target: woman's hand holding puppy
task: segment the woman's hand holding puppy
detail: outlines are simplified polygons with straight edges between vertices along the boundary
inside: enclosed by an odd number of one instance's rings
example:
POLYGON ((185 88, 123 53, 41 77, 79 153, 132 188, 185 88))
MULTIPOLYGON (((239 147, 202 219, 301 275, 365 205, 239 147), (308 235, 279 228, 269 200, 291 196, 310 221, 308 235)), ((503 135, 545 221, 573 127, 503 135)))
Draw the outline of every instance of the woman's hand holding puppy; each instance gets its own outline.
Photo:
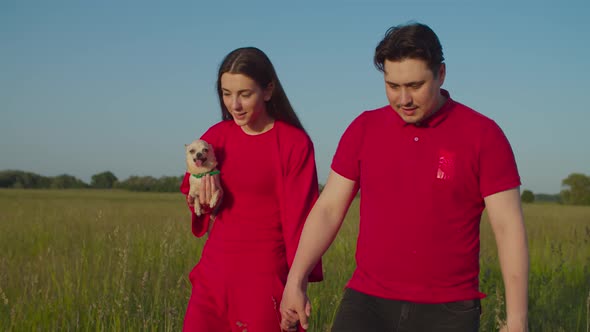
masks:
MULTIPOLYGON (((221 198, 223 195, 223 191, 220 184, 220 179, 218 174, 212 176, 208 174, 201 178, 201 184, 199 190, 199 202, 202 206, 206 206, 214 209, 221 202, 221 198)), ((192 198, 193 203, 194 205, 194 198, 192 198)), ((190 199, 187 197, 187 201, 190 199)))
POLYGON ((186 197, 187 203, 192 210, 199 216, 203 213, 211 213, 216 214, 216 210, 222 201, 223 191, 220 183, 219 174, 211 175, 207 174, 198 179, 198 190, 198 198, 199 208, 197 213, 197 209, 195 209, 195 205, 196 197, 189 193, 186 197))

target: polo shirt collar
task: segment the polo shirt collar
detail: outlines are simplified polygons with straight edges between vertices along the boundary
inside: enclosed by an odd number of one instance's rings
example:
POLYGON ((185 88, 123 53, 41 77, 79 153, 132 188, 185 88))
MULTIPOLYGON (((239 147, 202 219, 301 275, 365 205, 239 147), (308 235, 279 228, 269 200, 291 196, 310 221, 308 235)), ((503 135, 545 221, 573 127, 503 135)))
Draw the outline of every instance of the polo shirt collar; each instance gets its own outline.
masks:
POLYGON ((413 125, 419 127, 430 127, 434 128, 444 121, 448 116, 452 107, 455 102, 451 99, 450 94, 447 90, 441 88, 440 92, 446 99, 445 103, 442 105, 438 111, 430 116, 425 120, 415 124, 406 123, 397 113, 390 105, 391 109, 395 115, 396 120, 395 122, 404 127, 413 125))

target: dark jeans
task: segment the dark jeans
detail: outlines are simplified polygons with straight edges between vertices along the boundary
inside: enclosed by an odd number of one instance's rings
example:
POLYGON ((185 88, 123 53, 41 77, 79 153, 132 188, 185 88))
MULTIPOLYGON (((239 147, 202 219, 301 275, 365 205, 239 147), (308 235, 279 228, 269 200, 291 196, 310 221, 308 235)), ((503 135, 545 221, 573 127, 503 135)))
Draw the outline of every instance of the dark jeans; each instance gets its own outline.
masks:
POLYGON ((477 332, 479 328, 481 305, 479 299, 436 304, 427 304, 385 299, 369 295, 347 288, 341 302, 332 327, 332 332, 419 332, 477 332))

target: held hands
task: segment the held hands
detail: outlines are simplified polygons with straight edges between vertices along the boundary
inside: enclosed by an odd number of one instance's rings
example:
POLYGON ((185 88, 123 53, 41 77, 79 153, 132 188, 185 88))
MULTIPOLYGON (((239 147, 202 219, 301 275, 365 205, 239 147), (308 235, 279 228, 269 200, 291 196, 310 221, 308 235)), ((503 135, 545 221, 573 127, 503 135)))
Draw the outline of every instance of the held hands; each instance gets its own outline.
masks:
POLYGON ((308 321, 311 311, 311 304, 306 293, 307 285, 307 281, 303 281, 302 284, 298 285, 288 280, 284 290, 280 308, 282 318, 281 323, 281 328, 286 331, 297 331, 297 326, 299 322, 304 329, 307 330, 309 326, 308 321))

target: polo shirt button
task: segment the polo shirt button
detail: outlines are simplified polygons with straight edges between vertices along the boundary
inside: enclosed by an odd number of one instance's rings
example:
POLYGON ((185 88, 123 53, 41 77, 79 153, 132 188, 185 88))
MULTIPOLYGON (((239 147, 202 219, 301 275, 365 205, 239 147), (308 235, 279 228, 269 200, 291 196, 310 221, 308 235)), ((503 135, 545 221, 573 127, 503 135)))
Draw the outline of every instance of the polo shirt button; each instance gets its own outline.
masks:
POLYGON ((416 137, 414 137, 414 141, 417 142, 419 141, 419 139, 416 135, 416 137))
POLYGON ((418 252, 415 250, 413 250, 412 253, 415 254, 418 252))

